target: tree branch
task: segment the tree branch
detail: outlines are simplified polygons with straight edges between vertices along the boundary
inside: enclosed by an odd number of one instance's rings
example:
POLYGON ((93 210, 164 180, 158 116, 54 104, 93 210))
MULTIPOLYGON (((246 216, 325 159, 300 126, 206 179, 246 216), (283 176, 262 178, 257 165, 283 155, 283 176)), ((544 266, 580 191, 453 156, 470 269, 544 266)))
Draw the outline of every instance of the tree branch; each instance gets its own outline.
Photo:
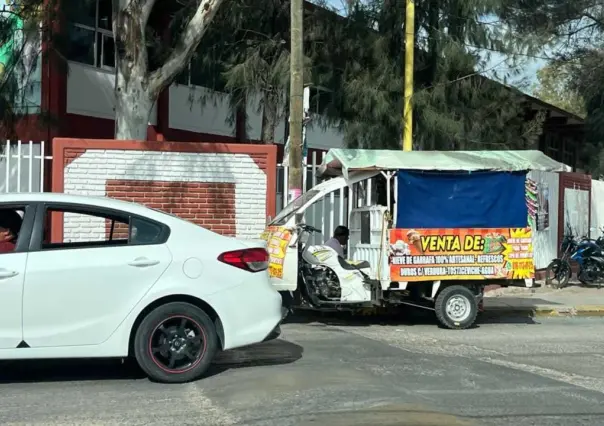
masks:
POLYGON ((597 18, 589 12, 585 11, 583 14, 584 16, 593 21, 598 25, 601 27, 604 26, 604 22, 602 22, 602 20, 597 18))
POLYGON ((149 81, 149 87, 151 96, 156 97, 162 89, 172 82, 192 57, 202 38, 224 0, 201 0, 196 12, 187 25, 181 35, 175 47, 170 55, 161 67, 150 74, 149 81))
POLYGON ((141 10, 142 24, 145 28, 147 24, 152 10, 156 2, 156 0, 137 0, 142 3, 141 6, 141 10))

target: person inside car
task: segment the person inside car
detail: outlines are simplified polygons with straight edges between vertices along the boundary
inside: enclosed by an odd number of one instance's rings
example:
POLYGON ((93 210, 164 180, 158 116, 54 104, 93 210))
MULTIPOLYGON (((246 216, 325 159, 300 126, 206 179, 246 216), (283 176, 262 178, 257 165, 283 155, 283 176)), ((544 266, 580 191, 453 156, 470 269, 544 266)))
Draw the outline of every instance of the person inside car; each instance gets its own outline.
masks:
POLYGON ((0 212, 0 253, 9 253, 15 251, 18 236, 22 222, 21 216, 14 210, 4 210, 0 212))
POLYGON ((344 246, 347 245, 349 237, 349 229, 345 226, 339 225, 334 231, 333 237, 326 241, 325 245, 335 250, 340 257, 345 258, 344 253, 344 246))

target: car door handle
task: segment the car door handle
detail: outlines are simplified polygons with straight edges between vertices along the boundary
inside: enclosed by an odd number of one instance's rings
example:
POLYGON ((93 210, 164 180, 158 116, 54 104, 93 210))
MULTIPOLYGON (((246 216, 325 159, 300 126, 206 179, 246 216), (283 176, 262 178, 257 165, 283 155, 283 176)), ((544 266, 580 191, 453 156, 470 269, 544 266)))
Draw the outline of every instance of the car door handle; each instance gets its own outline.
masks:
POLYGON ((4 269, 0 269, 0 279, 9 278, 13 277, 19 274, 15 271, 11 271, 4 269))
POLYGON ((147 267, 156 265, 160 263, 158 260, 155 260, 149 259, 145 257, 140 257, 142 258, 137 258, 128 264, 131 266, 138 267, 147 267))

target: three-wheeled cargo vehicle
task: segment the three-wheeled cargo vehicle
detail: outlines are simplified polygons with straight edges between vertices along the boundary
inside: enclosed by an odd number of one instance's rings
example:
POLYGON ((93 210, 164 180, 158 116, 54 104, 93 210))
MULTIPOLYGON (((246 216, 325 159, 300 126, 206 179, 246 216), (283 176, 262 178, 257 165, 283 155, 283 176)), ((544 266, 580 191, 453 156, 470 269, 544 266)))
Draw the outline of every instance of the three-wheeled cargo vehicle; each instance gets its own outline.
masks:
POLYGON ((332 149, 326 155, 319 169, 323 181, 287 205, 269 224, 263 236, 267 242, 270 258, 269 273, 273 284, 281 293, 288 308, 308 308, 320 310, 347 309, 351 310, 398 305, 409 305, 434 311, 439 322, 449 329, 464 329, 474 325, 481 306, 485 286, 490 284, 532 286, 534 275, 532 235, 527 204, 527 173, 532 170, 545 171, 567 171, 568 167, 537 151, 420 151, 410 152, 379 150, 332 149), (309 244, 309 236, 320 231, 305 222, 305 213, 313 204, 334 191, 363 187, 363 180, 382 179, 382 194, 370 205, 353 207, 348 213, 350 234, 347 260, 329 246, 309 244))

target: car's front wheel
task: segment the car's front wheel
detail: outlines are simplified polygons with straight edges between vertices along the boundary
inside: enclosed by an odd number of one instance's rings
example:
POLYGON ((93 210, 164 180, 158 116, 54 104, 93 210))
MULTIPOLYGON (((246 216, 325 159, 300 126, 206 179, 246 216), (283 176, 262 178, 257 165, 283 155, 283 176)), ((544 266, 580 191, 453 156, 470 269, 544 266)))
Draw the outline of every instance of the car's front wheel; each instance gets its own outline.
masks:
POLYGON ((142 370, 153 380, 166 383, 182 383, 197 379, 207 370, 215 355, 218 348, 218 339, 213 322, 203 310, 191 304, 179 302, 174 302, 157 307, 144 318, 136 332, 134 344, 135 357, 142 370))

